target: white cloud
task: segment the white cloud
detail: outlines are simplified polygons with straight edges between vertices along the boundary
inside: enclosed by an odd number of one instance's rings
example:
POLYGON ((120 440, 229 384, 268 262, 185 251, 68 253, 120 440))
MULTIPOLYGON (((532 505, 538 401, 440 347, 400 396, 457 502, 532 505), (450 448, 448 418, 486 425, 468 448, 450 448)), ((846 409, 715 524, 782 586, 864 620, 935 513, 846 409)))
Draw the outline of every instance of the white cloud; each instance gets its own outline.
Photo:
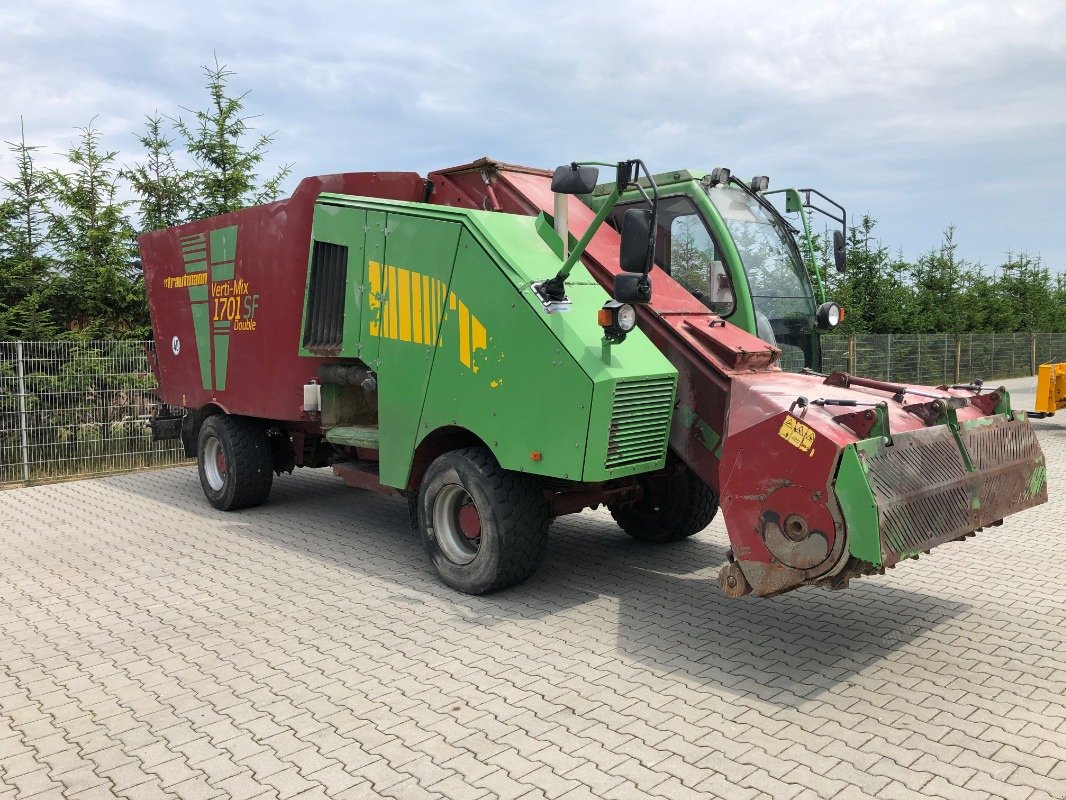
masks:
MULTIPOLYGON (((5 46, 0 68, 0 139, 13 139, 23 114, 30 140, 60 152, 94 115, 110 146, 132 155, 143 114, 203 104, 201 65, 217 55, 236 72, 234 88, 253 88, 248 104, 262 130, 278 132, 273 154, 277 163, 295 161, 295 176, 342 169, 420 169, 459 163, 487 152, 504 159, 548 165, 575 157, 643 156, 653 168, 730 166, 741 174, 768 173, 778 181, 820 185, 856 208, 880 214, 886 239, 912 250, 930 244, 944 224, 958 221, 963 250, 970 234, 976 251, 993 249, 998 209, 973 202, 974 198, 1004 201, 1035 247, 1066 266, 1066 248, 1053 233, 1054 188, 1065 177, 1059 152, 1066 137, 1066 4, 1059 2, 732 2, 622 2, 314 3, 254 2, 159 4, 96 0, 82 3, 42 2, 0 9, 5 46), (996 167, 1011 172, 1006 184, 988 180, 996 167)), ((11 160, 2 154, 0 175, 10 175, 11 160)))

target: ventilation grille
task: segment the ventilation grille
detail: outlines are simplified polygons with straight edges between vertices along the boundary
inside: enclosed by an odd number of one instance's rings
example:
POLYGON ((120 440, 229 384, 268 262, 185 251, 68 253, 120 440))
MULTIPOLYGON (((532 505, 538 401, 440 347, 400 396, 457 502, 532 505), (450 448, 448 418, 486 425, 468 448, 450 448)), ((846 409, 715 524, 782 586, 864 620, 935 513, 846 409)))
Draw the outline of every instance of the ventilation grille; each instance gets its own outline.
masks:
POLYGON ((307 308, 303 338, 303 348, 316 353, 335 353, 340 351, 342 345, 347 273, 348 247, 325 242, 313 241, 307 308))
POLYGON ((615 468, 663 458, 668 443, 674 396, 674 377, 637 381, 619 381, 615 387, 605 468, 615 468))
POLYGON ((941 426, 896 435, 892 446, 885 448, 883 453, 868 458, 868 473, 881 512, 883 548, 898 558, 924 550, 967 533, 976 527, 972 515, 972 501, 976 492, 976 476, 968 471, 961 451, 949 427, 941 426))

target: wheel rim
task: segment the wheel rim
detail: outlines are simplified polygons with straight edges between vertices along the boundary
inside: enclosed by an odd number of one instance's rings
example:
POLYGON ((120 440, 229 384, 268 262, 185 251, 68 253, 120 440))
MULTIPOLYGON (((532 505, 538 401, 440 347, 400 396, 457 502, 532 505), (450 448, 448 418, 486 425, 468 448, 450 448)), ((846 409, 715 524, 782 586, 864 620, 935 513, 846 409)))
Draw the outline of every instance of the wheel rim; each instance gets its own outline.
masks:
POLYGON ((444 555, 452 562, 462 565, 470 563, 478 554, 481 543, 481 518, 472 498, 461 485, 449 484, 442 488, 435 498, 433 510, 433 526, 436 539, 444 555))
POLYGON ((205 442, 204 455, 204 473, 210 487, 215 491, 220 491, 225 485, 228 467, 224 449, 219 439, 211 437, 205 442))

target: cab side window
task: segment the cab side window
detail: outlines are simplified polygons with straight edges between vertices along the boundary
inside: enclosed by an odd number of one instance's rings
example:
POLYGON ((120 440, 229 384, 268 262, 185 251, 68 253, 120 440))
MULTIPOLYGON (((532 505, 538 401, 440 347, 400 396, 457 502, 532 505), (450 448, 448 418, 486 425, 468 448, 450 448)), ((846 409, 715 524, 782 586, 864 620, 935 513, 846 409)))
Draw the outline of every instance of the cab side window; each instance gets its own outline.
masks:
MULTIPOLYGON (((691 199, 685 196, 660 198, 656 235, 656 263, 711 310, 720 315, 727 316, 735 310, 735 298, 731 281, 718 248, 710 232, 691 199)), ((610 223, 618 229, 626 208, 639 207, 644 203, 618 205, 611 213, 610 223)))

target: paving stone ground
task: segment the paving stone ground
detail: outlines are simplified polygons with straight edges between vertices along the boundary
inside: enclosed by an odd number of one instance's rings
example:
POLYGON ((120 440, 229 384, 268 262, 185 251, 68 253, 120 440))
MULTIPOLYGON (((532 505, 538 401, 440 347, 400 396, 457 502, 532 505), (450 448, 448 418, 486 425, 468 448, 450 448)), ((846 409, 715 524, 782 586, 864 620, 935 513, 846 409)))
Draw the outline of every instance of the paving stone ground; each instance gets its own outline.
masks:
POLYGON ((567 798, 1047 798, 1066 798, 1066 424, 1066 418, 1035 423, 1049 461, 1051 503, 1012 518, 1003 526, 835 594, 811 588, 773 599, 724 600, 714 582, 728 542, 719 521, 690 541, 658 547, 634 543, 601 512, 560 519, 553 527, 549 557, 539 573, 521 587, 480 599, 456 594, 436 582, 400 502, 351 491, 322 470, 280 478, 267 506, 232 514, 216 513, 203 499, 194 468, 181 468, 0 492, 0 798, 567 798))

